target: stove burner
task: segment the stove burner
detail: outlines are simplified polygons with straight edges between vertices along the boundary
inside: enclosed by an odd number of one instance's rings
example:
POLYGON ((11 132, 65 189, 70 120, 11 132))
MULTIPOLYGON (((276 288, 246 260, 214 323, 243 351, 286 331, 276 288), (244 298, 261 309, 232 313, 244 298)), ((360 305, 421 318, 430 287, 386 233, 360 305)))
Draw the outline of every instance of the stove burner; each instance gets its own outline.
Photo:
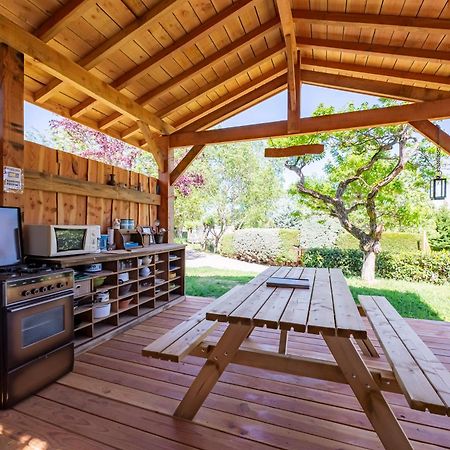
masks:
POLYGON ((52 268, 45 264, 41 265, 35 264, 29 264, 23 265, 12 266, 0 268, 0 274, 7 275, 12 278, 21 277, 19 276, 34 274, 47 273, 52 272, 52 268))

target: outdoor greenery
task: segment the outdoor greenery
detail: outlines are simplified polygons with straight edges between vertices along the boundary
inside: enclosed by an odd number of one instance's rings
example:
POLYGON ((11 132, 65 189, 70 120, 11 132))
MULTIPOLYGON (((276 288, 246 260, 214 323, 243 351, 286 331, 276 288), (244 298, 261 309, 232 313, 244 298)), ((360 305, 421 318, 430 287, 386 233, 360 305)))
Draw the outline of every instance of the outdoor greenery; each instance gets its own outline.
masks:
MULTIPOLYGON (((420 240, 420 236, 418 233, 396 232, 391 232, 385 231, 381 238, 381 247, 382 251, 397 252, 418 252, 418 243, 420 240)), ((348 233, 341 233, 336 242, 336 247, 343 249, 359 249, 358 240, 348 233)))
POLYGON ((178 230, 184 230, 197 227, 202 227, 204 232, 204 245, 205 249, 210 243, 213 250, 217 250, 220 239, 229 227, 236 229, 247 227, 263 227, 269 223, 270 213, 275 202, 282 195, 281 176, 282 166, 275 164, 263 157, 263 145, 256 143, 234 143, 217 146, 208 146, 193 163, 187 173, 201 174, 204 183, 200 186, 194 187, 188 195, 178 190, 175 202, 175 225, 178 230))
POLYGON ((222 255, 251 262, 257 262, 263 264, 292 264, 297 262, 297 253, 294 246, 299 244, 300 238, 300 234, 298 230, 288 229, 266 228, 248 228, 234 231, 223 236, 219 250, 222 255))
MULTIPOLYGON (((327 151, 320 155, 309 155, 291 158, 286 163, 286 167, 298 175, 298 183, 292 194, 297 193, 301 198, 301 203, 316 211, 322 211, 338 219, 342 227, 357 240, 364 257, 361 274, 363 278, 369 281, 374 279, 376 255, 381 251, 380 240, 384 230, 388 228, 395 229, 420 225, 429 218, 430 212, 426 189, 427 185, 424 175, 427 171, 422 154, 430 151, 426 141, 418 137, 408 124, 368 129, 350 130, 305 136, 291 136, 284 138, 270 140, 269 145, 277 147, 315 143, 324 143, 327 151), (321 178, 305 176, 305 167, 319 159, 325 159, 324 174, 321 178)), ((374 109, 394 102, 381 99, 374 106, 366 103, 357 109, 352 103, 345 108, 344 113, 364 109, 374 109)), ((313 115, 327 115, 336 113, 335 108, 320 105, 313 115)))
MULTIPOLYGON (((425 281, 430 283, 441 284, 450 282, 450 252, 446 252, 442 251, 431 255, 425 255, 419 252, 414 253, 410 252, 382 252, 377 259, 376 266, 376 273, 378 277, 408 281, 425 281)), ((337 267, 341 268, 346 276, 356 276, 360 273, 363 262, 363 253, 357 249, 340 249, 336 248, 326 249, 309 249, 305 251, 303 262, 305 266, 312 267, 337 267)))
POLYGON ((436 235, 431 241, 432 248, 437 251, 442 250, 450 250, 450 209, 446 208, 440 208, 435 216, 436 226, 436 235))
MULTIPOLYGON (((350 277, 348 282, 354 298, 361 294, 385 296, 403 317, 450 321, 450 305, 449 298, 450 284, 438 286, 423 282, 418 282, 378 279, 372 284, 368 284, 356 277, 350 277)), ((229 270, 206 268, 187 268, 186 284, 187 295, 192 295, 210 297, 219 297, 237 284, 245 284, 254 277, 257 273, 244 272, 229 270)))

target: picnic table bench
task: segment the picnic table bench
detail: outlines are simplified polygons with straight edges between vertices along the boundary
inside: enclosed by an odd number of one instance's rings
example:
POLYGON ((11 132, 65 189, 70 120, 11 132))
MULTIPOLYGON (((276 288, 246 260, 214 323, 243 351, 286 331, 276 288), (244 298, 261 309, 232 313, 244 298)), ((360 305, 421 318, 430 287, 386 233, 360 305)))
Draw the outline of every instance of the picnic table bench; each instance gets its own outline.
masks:
POLYGON ((349 384, 386 449, 413 449, 381 391, 403 392, 412 408, 447 415, 449 411, 450 387, 449 373, 420 339, 383 297, 360 296, 360 301, 393 370, 377 368, 378 355, 367 334, 366 327, 341 271, 337 269, 271 267, 245 285, 236 287, 143 349, 143 355, 178 362, 188 355, 202 356, 207 360, 174 413, 178 417, 192 419, 229 363, 233 363, 349 384), (301 357, 288 354, 288 332, 321 334, 331 353, 333 360, 328 360, 321 355, 316 357, 301 357), (260 350, 248 345, 247 338, 257 326, 280 330, 280 343, 278 352, 260 350), (265 283, 271 276, 310 280, 310 289, 270 287, 265 283), (205 339, 214 331, 220 322, 227 323, 227 328, 217 342, 209 342, 205 339), (369 362, 363 359, 355 344, 359 347, 363 354, 372 358, 369 362))

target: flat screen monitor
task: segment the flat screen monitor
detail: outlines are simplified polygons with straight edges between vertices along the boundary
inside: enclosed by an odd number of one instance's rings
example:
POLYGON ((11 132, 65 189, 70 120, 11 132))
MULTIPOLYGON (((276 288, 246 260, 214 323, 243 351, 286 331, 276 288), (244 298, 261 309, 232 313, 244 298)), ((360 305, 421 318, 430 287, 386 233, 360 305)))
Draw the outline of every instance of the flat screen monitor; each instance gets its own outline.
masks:
POLYGON ((21 227, 21 218, 20 209, 13 207, 0 207, 0 267, 9 266, 22 263, 22 250, 21 227))

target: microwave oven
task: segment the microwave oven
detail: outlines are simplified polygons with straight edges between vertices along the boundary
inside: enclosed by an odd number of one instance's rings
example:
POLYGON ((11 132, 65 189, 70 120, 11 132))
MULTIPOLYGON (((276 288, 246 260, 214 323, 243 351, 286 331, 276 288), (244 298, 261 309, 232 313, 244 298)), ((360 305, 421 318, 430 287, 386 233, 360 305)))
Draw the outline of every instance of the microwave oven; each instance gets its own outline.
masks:
POLYGON ((24 248, 27 255, 33 256, 52 257, 76 255, 90 253, 94 253, 99 251, 100 230, 100 225, 25 225, 24 230, 24 248))

